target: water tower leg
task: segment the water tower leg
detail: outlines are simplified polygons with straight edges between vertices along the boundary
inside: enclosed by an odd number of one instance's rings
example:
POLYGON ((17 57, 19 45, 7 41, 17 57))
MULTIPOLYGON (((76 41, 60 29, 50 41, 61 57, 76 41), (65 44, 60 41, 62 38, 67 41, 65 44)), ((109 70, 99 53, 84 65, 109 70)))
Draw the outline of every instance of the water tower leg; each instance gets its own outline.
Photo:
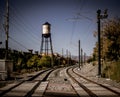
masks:
POLYGON ((42 34, 42 37, 41 46, 40 55, 42 55, 43 51, 43 47, 44 37, 42 34))
POLYGON ((54 59, 53 50, 52 43, 51 34, 50 37, 50 45, 52 58, 52 68, 54 65, 54 59))

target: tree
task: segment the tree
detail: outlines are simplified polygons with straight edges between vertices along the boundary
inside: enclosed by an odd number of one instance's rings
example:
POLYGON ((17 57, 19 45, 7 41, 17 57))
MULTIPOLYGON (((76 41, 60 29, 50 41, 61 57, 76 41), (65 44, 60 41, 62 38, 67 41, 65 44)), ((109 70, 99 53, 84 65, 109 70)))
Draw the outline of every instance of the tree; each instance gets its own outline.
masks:
POLYGON ((27 67, 30 69, 35 68, 33 67, 37 68, 38 62, 38 56, 37 55, 33 55, 27 62, 27 67))
POLYGON ((18 58, 17 62, 16 67, 20 74, 22 67, 21 69, 22 65, 22 58, 18 58))
POLYGON ((44 56, 40 59, 39 66, 46 67, 51 67, 51 57, 49 56, 44 56))
MULTIPOLYGON (((102 30, 101 28, 101 57, 102 61, 101 59, 102 65, 102 76, 107 77, 111 77, 109 78, 114 79, 120 81, 120 76, 119 78, 120 71, 119 73, 120 69, 120 64, 119 66, 120 62, 120 18, 116 17, 118 18, 109 19, 111 20, 104 21, 103 28, 102 30)), ((96 45, 93 52, 93 55, 96 56, 96 50, 98 49, 98 45, 96 45)), ((94 36, 97 36, 97 34, 95 31, 94 36)))
POLYGON ((93 50, 93 61, 97 61, 98 59, 98 42, 96 42, 96 45, 93 50))
POLYGON ((112 60, 119 60, 120 58, 120 18, 115 18, 113 19, 112 19, 108 21, 105 23, 104 32, 104 40, 105 38, 104 43, 104 49, 105 51, 104 52, 107 58, 107 59, 112 60))
MULTIPOLYGON (((104 22, 104 26, 101 32, 101 57, 102 59, 106 59, 111 61, 112 60, 116 60, 116 61, 120 59, 120 18, 113 18, 115 19, 108 20, 104 22)), ((96 52, 98 48, 97 42, 96 45, 94 49, 93 54, 96 58, 97 57, 97 53, 96 52)), ((94 36, 96 37, 97 36, 97 32, 94 32, 94 36)))

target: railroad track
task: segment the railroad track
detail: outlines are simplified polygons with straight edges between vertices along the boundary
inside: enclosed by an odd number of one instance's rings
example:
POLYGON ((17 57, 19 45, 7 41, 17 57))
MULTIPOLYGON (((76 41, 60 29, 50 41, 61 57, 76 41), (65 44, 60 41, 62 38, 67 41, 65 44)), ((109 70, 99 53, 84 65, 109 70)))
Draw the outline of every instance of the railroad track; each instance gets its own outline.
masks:
POLYGON ((64 72, 65 72, 65 68, 60 68, 55 70, 51 73, 51 74, 48 79, 49 81, 49 83, 45 91, 43 96, 41 97, 78 97, 76 93, 72 87, 70 83, 67 79, 64 72))
MULTIPOLYGON (((46 69, 48 70, 44 70, 35 75, 30 78, 26 80, 18 81, 20 82, 15 83, 8 88, 6 89, 2 89, 4 90, 0 89, 0 96, 2 96, 0 97, 5 96, 3 97, 8 96, 6 97, 11 96, 11 97, 14 96, 18 96, 27 97, 31 97, 33 95, 37 95, 33 93, 37 93, 37 88, 41 89, 40 88, 41 84, 43 85, 44 83, 45 88, 48 82, 46 80, 50 74, 53 70, 54 69, 46 69), (47 82, 44 82, 45 81, 47 82)), ((42 87, 44 90, 43 86, 42 87)), ((41 94, 42 96, 42 93, 41 94)))
POLYGON ((60 68, 58 69, 50 69, 46 71, 47 70, 42 71, 37 74, 26 80, 22 80, 18 83, 12 86, 8 89, 5 90, 7 91, 2 91, 2 93, 0 89, 0 96, 9 97, 7 96, 14 97, 18 96, 27 97, 32 97, 30 96, 37 97, 35 96, 44 97, 63 97, 63 96, 67 97, 120 97, 120 89, 106 85, 100 84, 96 82, 92 81, 89 79, 78 73, 76 68, 74 67, 69 67, 65 69, 60 68), (65 86, 69 86, 69 90, 67 87, 65 86), (47 81, 48 76, 50 77, 49 78, 47 81), (62 71, 62 72, 59 71, 63 70, 62 71), (52 74, 50 76, 48 75, 52 74), (64 95, 62 96, 60 95, 64 95), (54 70, 56 71, 53 71, 54 70))
POLYGON ((120 97, 120 89, 113 87, 114 86, 100 84, 85 77, 79 74, 75 70, 73 67, 69 67, 71 68, 66 69, 66 75, 67 77, 70 81, 77 94, 81 97, 83 96, 84 97, 120 97))

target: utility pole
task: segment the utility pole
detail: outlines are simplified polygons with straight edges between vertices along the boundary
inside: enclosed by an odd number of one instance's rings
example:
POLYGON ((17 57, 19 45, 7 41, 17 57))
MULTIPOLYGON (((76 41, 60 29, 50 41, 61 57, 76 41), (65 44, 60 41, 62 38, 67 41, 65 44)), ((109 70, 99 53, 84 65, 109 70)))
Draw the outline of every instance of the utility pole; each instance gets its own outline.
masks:
POLYGON ((66 51, 67 61, 67 65, 66 68, 69 64, 68 53, 68 49, 66 51))
POLYGON ((63 48, 62 49, 62 58, 64 54, 63 48))
POLYGON ((79 69, 80 67, 80 39, 78 43, 78 47, 79 57, 79 69))
POLYGON ((101 10, 99 10, 101 9, 97 10, 97 18, 98 22, 97 20, 98 26, 98 75, 100 78, 101 74, 101 42, 100 39, 101 41, 100 37, 101 39, 100 35, 101 37, 100 33, 101 35, 100 30, 100 24, 101 24, 100 20, 103 19, 107 18, 108 17, 107 10, 108 9, 105 10, 103 15, 101 15, 101 10))
POLYGON ((83 51, 81 47, 81 66, 83 66, 83 51))
POLYGON ((86 53, 84 51, 84 66, 86 62, 86 53))
POLYGON ((5 58, 7 61, 8 57, 8 42, 9 30, 9 2, 10 1, 6 0, 6 12, 5 21, 6 19, 5 24, 5 30, 6 38, 5 42, 6 48, 5 58))
POLYGON ((69 65, 71 65, 71 52, 69 50, 69 65))

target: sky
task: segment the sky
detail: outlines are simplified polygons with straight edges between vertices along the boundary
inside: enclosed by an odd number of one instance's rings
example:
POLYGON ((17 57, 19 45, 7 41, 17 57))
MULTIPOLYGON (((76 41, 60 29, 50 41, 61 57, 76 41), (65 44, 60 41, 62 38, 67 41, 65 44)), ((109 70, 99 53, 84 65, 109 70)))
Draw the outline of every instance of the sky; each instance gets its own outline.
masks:
MULTIPOLYGON (((67 49, 72 55, 78 55, 78 41, 80 40, 81 45, 80 45, 83 50, 88 56, 92 54, 94 46, 98 39, 94 37, 93 34, 97 29, 97 13, 96 13, 98 9, 101 9, 101 14, 103 14, 105 9, 108 9, 108 18, 106 19, 110 19, 116 17, 120 17, 120 12, 119 14, 120 6, 120 1, 118 0, 9 0, 9 8, 10 6, 9 13, 9 48, 25 51, 27 51, 27 49, 33 49, 33 51, 40 51, 41 42, 42 38, 42 26, 45 22, 49 22, 51 25, 51 33, 53 49, 53 52, 57 53, 62 54, 62 48, 65 55, 67 49)), ((5 1, 7 0, 0 0, 0 41, 4 42, 0 46, 1 47, 5 47, 5 33, 3 25, 5 24, 5 1)))

